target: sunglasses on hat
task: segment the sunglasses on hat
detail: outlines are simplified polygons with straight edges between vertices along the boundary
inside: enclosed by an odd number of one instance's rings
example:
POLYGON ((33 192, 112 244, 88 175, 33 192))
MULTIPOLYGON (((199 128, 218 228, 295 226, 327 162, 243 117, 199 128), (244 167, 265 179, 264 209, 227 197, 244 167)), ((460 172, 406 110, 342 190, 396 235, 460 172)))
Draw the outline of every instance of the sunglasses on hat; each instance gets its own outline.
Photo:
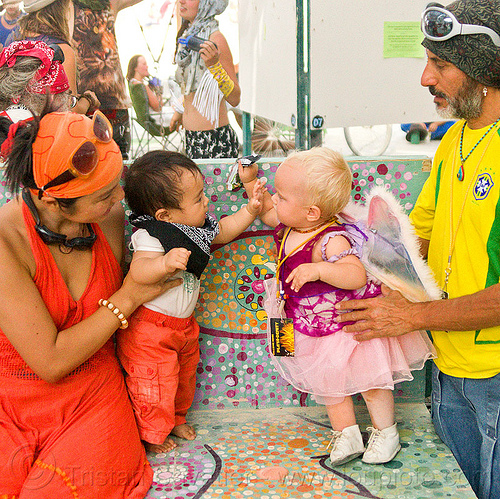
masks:
POLYGON ((483 34, 487 34, 496 46, 500 48, 500 36, 495 31, 488 27, 479 25, 469 24, 461 24, 452 13, 448 11, 441 6, 434 4, 429 4, 422 14, 421 23, 421 29, 425 37, 433 41, 444 41, 458 35, 483 34))
MULTIPOLYGON (((82 177, 88 177, 95 169, 99 161, 99 154, 96 146, 92 141, 86 140, 72 155, 69 160, 69 168, 57 176, 39 189, 38 196, 41 199, 45 190, 65 183, 75 178, 82 177)), ((92 128, 95 139, 99 142, 104 143, 112 142, 113 132, 111 125, 103 113, 99 111, 95 111, 92 118, 92 128)))

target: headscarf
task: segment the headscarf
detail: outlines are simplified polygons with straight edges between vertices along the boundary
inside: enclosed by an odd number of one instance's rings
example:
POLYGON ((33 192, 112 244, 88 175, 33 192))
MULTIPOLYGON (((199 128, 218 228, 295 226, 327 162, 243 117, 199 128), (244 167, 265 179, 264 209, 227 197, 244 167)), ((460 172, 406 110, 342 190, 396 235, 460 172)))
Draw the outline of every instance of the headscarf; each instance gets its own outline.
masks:
POLYGON ((41 119, 38 133, 32 147, 33 155, 33 174, 36 185, 40 188, 69 168, 73 155, 84 142, 89 141, 96 146, 99 156, 98 164, 91 174, 85 178, 79 177, 73 179, 64 184, 49 188, 45 191, 48 195, 58 198, 70 199, 90 194, 104 187, 120 174, 122 167, 122 158, 119 147, 112 139, 109 143, 99 142, 94 134, 92 119, 80 114, 68 113, 49 113, 41 119))
POLYGON ((55 51, 42 41, 24 40, 20 40, 12 43, 2 50, 0 54, 0 67, 6 66, 12 69, 18 57, 33 57, 40 60, 41 64, 34 78, 28 83, 26 88, 28 92, 40 94, 45 94, 48 88, 51 94, 56 94, 61 93, 69 89, 69 84, 67 76, 63 67, 60 61, 53 60, 55 51))
MULTIPOLYGON (((181 86, 182 91, 184 95, 194 92, 198 87, 206 67, 198 52, 189 50, 185 47, 179 47, 175 60, 178 65, 178 69, 176 75, 176 80, 181 86)), ((190 35, 195 35, 201 38, 208 39, 212 33, 218 30, 219 23, 213 17, 224 12, 228 5, 229 0, 200 0, 197 14, 193 22, 183 33, 183 37, 190 35)))
MULTIPOLYGON (((500 88, 500 47, 496 46, 487 34, 473 34, 469 35, 458 35, 443 41, 434 41, 424 38, 422 45, 440 58, 453 64, 471 78, 487 86, 500 88)), ((500 0, 457 0, 445 8, 457 18, 461 24, 474 24, 489 27, 500 35, 500 0)), ((440 4, 432 4, 438 6, 440 4)))

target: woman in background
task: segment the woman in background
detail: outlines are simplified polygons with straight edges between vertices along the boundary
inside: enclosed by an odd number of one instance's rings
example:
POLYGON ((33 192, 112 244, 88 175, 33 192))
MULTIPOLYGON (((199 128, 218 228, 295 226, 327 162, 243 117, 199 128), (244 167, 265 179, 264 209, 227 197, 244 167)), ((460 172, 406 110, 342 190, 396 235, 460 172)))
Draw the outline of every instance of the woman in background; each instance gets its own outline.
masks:
POLYGON ((170 129, 176 129, 181 123, 186 131, 186 155, 192 159, 207 158, 235 158, 239 156, 239 143, 235 132, 229 124, 226 102, 235 107, 239 104, 241 91, 238 82, 231 52, 225 37, 219 30, 218 23, 214 16, 221 14, 227 8, 228 0, 179 0, 179 12, 182 19, 182 24, 177 36, 177 47, 175 60, 177 64, 176 81, 181 87, 184 98, 184 114, 175 113, 172 119, 170 129), (209 41, 202 43, 199 51, 188 48, 182 41, 193 35, 209 41))

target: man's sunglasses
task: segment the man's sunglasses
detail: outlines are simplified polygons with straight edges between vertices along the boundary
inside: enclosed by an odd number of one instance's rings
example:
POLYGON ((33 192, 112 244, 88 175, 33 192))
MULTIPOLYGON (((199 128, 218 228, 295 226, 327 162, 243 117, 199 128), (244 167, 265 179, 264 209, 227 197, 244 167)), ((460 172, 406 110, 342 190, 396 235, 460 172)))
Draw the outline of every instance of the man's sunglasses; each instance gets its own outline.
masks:
MULTIPOLYGON (((72 155, 69 160, 69 168, 57 176, 39 189, 38 196, 41 199, 45 190, 65 183, 77 177, 87 177, 94 171, 99 161, 99 153, 94 143, 87 139, 72 155)), ((95 110, 92 120, 92 127, 94 136, 97 141, 103 143, 107 143, 111 142, 113 135, 112 126, 102 112, 95 110)))
POLYGON ((496 46, 500 47, 500 35, 490 28, 485 26, 468 24, 461 24, 452 13, 440 6, 430 6, 426 8, 422 14, 421 23, 421 29, 426 38, 435 41, 443 41, 458 35, 483 34, 487 34, 496 46))

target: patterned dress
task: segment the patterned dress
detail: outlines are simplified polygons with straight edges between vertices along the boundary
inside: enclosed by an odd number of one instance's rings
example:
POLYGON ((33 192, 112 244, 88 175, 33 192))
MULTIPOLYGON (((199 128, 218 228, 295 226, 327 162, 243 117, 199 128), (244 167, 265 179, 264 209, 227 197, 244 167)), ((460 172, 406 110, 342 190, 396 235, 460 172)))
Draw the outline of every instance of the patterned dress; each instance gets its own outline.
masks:
MULTIPOLYGON (((313 248, 319 243, 324 260, 333 262, 346 255, 341 254, 328 260, 326 256, 326 246, 330 238, 341 235, 351 242, 352 249, 345 253, 357 255, 350 229, 342 225, 336 225, 324 229, 297 251, 284 260, 280 272, 280 280, 286 299, 284 310, 287 317, 293 319, 295 334, 295 357, 270 357, 281 376, 298 390, 312 394, 317 402, 329 405, 342 402, 343 397, 372 389, 393 389, 395 383, 412 380, 411 370, 422 369, 427 359, 434 356, 432 344, 425 332, 414 332, 399 337, 381 338, 360 342, 356 341, 352 333, 343 332, 342 328, 346 323, 338 323, 334 321, 338 315, 334 305, 343 300, 370 298, 380 294, 380 285, 368 276, 368 283, 358 290, 344 290, 321 281, 307 282, 296 294, 285 281, 294 268, 302 264, 311 262, 313 248)), ((268 284, 268 295, 265 306, 269 316, 276 294, 271 289, 276 280, 268 284)), ((279 250, 282 243, 280 236, 283 226, 279 225, 275 232, 275 239, 279 250)))

